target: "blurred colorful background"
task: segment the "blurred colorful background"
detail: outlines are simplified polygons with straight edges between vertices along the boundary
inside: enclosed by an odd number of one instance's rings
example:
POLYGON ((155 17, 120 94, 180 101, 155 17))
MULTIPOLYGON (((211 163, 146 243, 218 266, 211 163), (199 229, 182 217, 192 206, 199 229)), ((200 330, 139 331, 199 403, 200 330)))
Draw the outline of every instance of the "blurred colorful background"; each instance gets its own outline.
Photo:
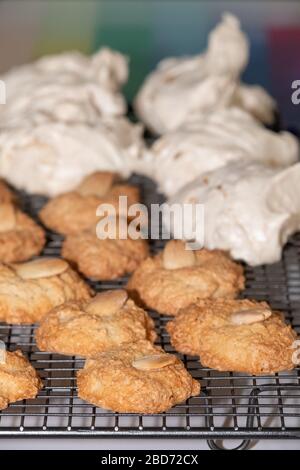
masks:
POLYGON ((86 53, 92 53, 104 44, 121 51, 130 57, 130 79, 125 91, 130 102, 143 79, 159 60, 165 57, 199 53, 205 48, 209 31, 219 20, 224 11, 232 12, 238 16, 251 41, 251 59, 244 76, 245 82, 263 84, 279 103, 284 125, 300 127, 300 107, 291 103, 291 85, 294 80, 300 79, 300 1, 261 1, 141 0, 1 0, 0 5, 0 73, 15 65, 30 61, 45 54, 49 54, 71 49, 78 49, 86 53))

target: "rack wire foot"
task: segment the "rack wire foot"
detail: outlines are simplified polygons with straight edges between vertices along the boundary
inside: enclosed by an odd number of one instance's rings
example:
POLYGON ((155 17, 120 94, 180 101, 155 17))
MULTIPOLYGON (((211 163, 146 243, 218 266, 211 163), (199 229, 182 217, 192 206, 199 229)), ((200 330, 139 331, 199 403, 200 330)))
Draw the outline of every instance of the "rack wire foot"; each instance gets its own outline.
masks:
POLYGON ((247 450, 250 448, 252 441, 250 440, 244 440, 237 446, 229 449, 224 446, 223 443, 224 441, 207 440, 207 443, 210 449, 213 450, 228 450, 232 451, 243 450, 247 450), (220 442, 220 444, 217 443, 220 442))

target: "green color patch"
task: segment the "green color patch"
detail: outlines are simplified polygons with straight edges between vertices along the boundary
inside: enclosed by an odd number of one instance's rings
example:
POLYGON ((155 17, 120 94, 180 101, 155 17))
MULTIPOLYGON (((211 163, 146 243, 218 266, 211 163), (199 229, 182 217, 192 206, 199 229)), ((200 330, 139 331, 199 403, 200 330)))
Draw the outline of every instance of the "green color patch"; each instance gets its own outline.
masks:
POLYGON ((138 25, 119 26, 113 25, 106 25, 102 24, 95 40, 95 50, 103 46, 107 46, 113 49, 117 50, 126 55, 130 58, 129 67, 130 73, 129 80, 124 89, 124 92, 128 100, 131 101, 145 76, 149 71, 149 64, 151 62, 153 43, 153 36, 151 30, 138 25))

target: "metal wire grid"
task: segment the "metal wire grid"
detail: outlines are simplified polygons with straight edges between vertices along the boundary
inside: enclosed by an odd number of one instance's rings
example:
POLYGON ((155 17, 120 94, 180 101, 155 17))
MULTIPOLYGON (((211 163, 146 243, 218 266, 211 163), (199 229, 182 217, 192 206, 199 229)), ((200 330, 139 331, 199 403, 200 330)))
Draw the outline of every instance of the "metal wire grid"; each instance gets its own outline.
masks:
MULTIPOLYGON (((200 396, 194 397, 163 414, 147 416, 109 412, 86 403, 77 397, 76 382, 76 371, 83 367, 83 360, 75 357, 69 357, 37 351, 35 344, 34 333, 36 326, 14 326, 0 323, 0 339, 5 341, 9 350, 15 350, 18 346, 26 353, 33 366, 39 371, 44 383, 44 387, 36 399, 14 403, 0 413, 0 436, 154 436, 175 436, 217 439, 226 437, 248 439, 267 437, 280 438, 300 438, 300 368, 270 376, 251 377, 242 374, 222 373, 202 367, 195 357, 179 355, 192 375, 201 381, 202 390, 200 396)), ((284 251, 282 262, 273 265, 255 268, 245 267, 247 282, 243 296, 261 300, 268 300, 274 308, 282 310, 295 329, 300 333, 300 233, 291 239, 284 251)), ((155 321, 158 337, 158 342, 166 351, 174 353, 164 326, 169 319, 154 312, 149 312, 155 321)), ((142 187, 145 203, 160 200, 151 182, 145 178, 134 177, 133 181, 142 187)), ((20 196, 25 210, 34 217, 45 200, 40 197, 29 197, 24 194, 20 196)), ((44 252, 46 256, 59 256, 62 237, 48 232, 48 241, 44 252)), ((126 284, 127 278, 122 278, 114 282, 90 283, 98 291, 109 288, 118 288, 126 284)), ((153 252, 161 249, 162 242, 158 240, 151 243, 153 252)), ((217 447, 211 440, 210 447, 217 447)))

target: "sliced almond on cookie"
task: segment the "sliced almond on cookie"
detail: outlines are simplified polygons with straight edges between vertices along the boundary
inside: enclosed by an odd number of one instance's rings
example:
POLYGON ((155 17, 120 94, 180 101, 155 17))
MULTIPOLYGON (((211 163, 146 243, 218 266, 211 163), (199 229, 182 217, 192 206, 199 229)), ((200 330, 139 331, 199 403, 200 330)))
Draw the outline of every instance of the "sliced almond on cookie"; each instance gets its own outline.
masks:
POLYGON ((255 323, 264 321, 269 318, 272 314, 271 310, 266 308, 262 309, 256 308, 258 309, 252 308, 254 309, 247 309, 238 311, 233 313, 230 318, 231 323, 235 324, 236 325, 247 325, 255 323))
POLYGON ((6 232, 14 229, 16 225, 16 215, 15 208, 12 204, 6 203, 2 203, 4 204, 0 204, 0 232, 6 232))
POLYGON ((76 311, 73 311, 69 309, 61 309, 63 310, 58 310, 57 313, 56 312, 58 318, 61 323, 66 323, 73 319, 75 317, 77 318, 78 316, 76 311))
POLYGON ((184 242, 180 240, 172 240, 167 243, 165 248, 163 252, 163 264, 164 268, 169 270, 178 269, 182 268, 195 266, 196 262, 196 258, 195 253, 191 250, 187 250, 184 242))
POLYGON ((86 306, 85 310, 89 313, 97 315, 112 315, 120 310, 124 305, 128 299, 128 295, 126 291, 121 289, 119 290, 111 290, 97 294, 87 306, 86 306))
POLYGON ((15 264, 13 266, 14 269, 19 276, 24 279, 36 279, 54 276, 59 275, 66 271, 69 267, 68 263, 64 260, 57 258, 40 258, 35 260, 23 263, 15 264))
POLYGON ((152 355, 144 356, 133 361, 132 364, 133 367, 139 370, 155 370, 163 368, 170 365, 174 364, 176 360, 176 357, 172 355, 164 354, 166 355, 160 354, 156 354, 158 355, 152 355))
POLYGON ((86 196, 93 195, 100 197, 105 196, 109 191, 112 186, 114 181, 116 178, 116 174, 109 172, 96 172, 86 177, 80 185, 78 186, 76 191, 80 193, 82 196, 86 196))

